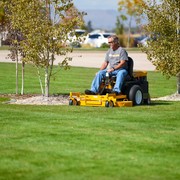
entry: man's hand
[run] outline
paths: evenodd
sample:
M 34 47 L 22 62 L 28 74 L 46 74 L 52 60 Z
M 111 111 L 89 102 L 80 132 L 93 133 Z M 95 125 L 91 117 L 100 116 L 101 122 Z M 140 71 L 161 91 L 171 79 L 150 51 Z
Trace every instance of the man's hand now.
M 111 68 L 106 71 L 109 73 L 115 71 L 113 70 L 115 69 Z

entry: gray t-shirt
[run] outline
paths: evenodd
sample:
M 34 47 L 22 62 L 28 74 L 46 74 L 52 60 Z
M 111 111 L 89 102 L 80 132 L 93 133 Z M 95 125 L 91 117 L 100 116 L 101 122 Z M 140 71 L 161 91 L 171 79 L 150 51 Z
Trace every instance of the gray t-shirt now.
M 121 60 L 125 60 L 128 61 L 128 55 L 126 51 L 126 50 L 121 47 L 120 46 L 117 50 L 113 51 L 114 50 L 110 48 L 107 52 L 106 54 L 105 61 L 109 63 L 110 68 L 112 68 L 119 64 L 119 63 Z M 128 68 L 127 63 L 127 61 L 123 68 L 126 69 Z

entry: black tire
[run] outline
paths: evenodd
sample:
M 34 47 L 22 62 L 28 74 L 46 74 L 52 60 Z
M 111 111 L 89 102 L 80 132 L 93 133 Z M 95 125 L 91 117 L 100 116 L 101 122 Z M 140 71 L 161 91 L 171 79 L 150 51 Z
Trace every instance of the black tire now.
M 141 87 L 139 85 L 136 85 L 132 86 L 129 92 L 129 96 L 128 94 L 129 100 L 133 102 L 133 105 L 141 105 L 143 101 L 143 93 Z
M 107 101 L 106 100 L 105 107 L 114 107 L 114 105 L 113 101 Z
M 149 105 L 151 104 L 151 99 L 149 93 L 148 95 L 148 99 L 144 99 L 144 104 Z
M 69 105 L 72 105 L 70 106 L 75 105 L 75 106 L 78 105 L 78 103 L 76 99 L 72 100 L 71 98 L 69 101 Z
M 69 101 L 69 105 L 73 106 L 71 105 L 73 105 L 73 100 L 71 98 Z

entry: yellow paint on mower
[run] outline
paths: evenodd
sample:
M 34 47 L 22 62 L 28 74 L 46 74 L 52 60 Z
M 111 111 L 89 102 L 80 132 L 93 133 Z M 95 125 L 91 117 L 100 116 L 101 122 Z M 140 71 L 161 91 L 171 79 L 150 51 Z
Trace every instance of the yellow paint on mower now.
M 121 95 L 109 94 L 108 93 L 105 95 L 82 95 L 78 92 L 71 92 L 70 95 L 69 101 L 69 105 L 73 105 L 88 106 L 94 106 L 111 107 L 131 107 L 133 106 L 133 102 L 128 100 L 126 95 Z

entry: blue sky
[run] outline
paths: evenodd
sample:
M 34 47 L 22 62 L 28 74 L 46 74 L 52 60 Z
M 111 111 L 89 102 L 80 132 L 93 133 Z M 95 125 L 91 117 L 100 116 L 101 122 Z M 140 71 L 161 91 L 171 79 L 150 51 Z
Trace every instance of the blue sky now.
M 111 9 L 116 10 L 118 9 L 118 5 L 117 5 L 119 0 L 73 0 L 74 3 L 77 9 L 78 8 L 79 10 L 94 9 L 103 9 L 103 10 L 107 9 Z

